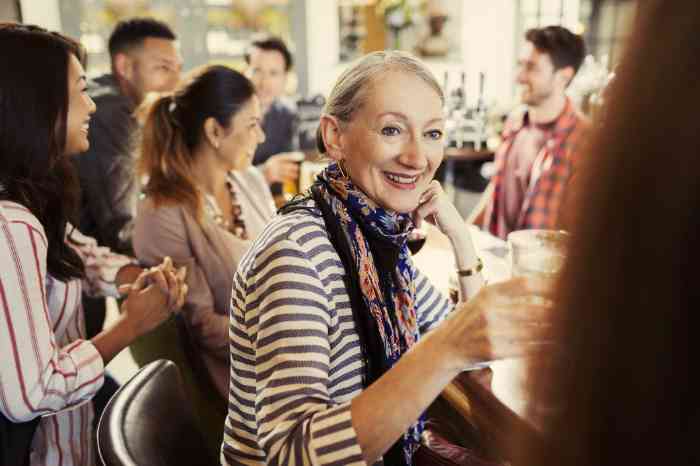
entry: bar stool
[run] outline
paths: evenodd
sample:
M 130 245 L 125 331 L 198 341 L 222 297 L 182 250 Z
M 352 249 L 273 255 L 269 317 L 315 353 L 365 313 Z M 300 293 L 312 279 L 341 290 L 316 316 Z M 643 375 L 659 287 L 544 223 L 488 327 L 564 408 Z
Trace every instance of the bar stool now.
M 136 375 L 120 388 L 107 405 L 100 420 L 97 431 L 98 452 L 104 466 L 177 466 L 183 465 L 219 466 L 219 462 L 205 446 L 204 436 L 198 429 L 193 411 L 184 389 L 181 375 L 178 368 L 173 362 L 166 360 L 157 360 L 143 367 Z

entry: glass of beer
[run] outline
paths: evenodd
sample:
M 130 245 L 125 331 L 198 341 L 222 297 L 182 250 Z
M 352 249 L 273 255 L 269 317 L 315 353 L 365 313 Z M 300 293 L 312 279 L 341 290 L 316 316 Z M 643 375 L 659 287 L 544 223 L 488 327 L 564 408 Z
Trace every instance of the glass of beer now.
M 569 235 L 564 231 L 532 229 L 534 230 L 521 230 L 510 233 L 507 238 L 511 265 L 511 277 L 521 276 L 554 278 L 560 271 L 566 258 Z M 496 361 L 490 365 L 493 371 L 492 384 L 492 391 L 501 401 L 522 417 L 526 416 L 531 412 L 528 408 L 528 362 L 521 358 L 516 358 Z M 533 296 L 527 299 L 539 304 L 544 298 L 537 296 Z
M 290 198 L 299 193 L 299 176 L 298 178 L 285 180 L 283 184 L 283 192 Z M 293 162 L 297 164 L 299 168 L 300 173 L 303 161 L 304 163 L 305 157 L 304 153 L 300 152 L 291 152 L 290 155 L 293 156 Z
M 511 264 L 511 273 L 512 277 L 523 276 L 537 276 L 552 278 L 558 273 L 562 266 L 566 257 L 566 251 L 569 234 L 563 231 L 532 229 L 534 230 L 521 230 L 510 233 L 507 238 L 509 248 Z

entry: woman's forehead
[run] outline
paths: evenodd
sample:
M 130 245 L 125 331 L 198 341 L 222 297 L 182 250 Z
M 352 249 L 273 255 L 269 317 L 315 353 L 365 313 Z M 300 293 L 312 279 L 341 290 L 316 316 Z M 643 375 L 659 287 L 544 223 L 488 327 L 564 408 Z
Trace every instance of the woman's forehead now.
M 406 71 L 397 70 L 383 73 L 371 80 L 362 92 L 362 96 L 364 113 L 376 116 L 387 114 L 397 114 L 413 120 L 429 120 L 443 117 L 442 100 L 437 90 L 422 78 L 414 73 Z

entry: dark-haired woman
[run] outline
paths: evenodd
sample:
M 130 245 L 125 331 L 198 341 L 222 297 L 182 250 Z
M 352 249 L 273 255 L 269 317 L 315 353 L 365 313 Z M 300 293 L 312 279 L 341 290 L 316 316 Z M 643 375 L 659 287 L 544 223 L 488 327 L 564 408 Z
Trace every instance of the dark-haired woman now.
M 30 465 L 94 465 L 91 399 L 102 386 L 105 365 L 136 338 L 154 328 L 180 306 L 186 289 L 169 260 L 145 273 L 128 258 L 114 254 L 74 230 L 68 222 L 75 214 L 78 187 L 68 157 L 85 151 L 88 147 L 89 118 L 96 108 L 85 92 L 85 76 L 79 59 L 82 55 L 79 44 L 60 35 L 32 26 L 0 24 L 0 193 L 0 354 L 4 355 L 0 369 L 0 412 L 12 422 L 24 422 L 42 416 L 31 444 Z M 84 318 L 80 306 L 83 281 L 91 292 L 116 295 L 118 287 L 128 292 L 118 322 L 90 340 L 85 340 Z
M 145 263 L 156 263 L 169 256 L 178 264 L 187 266 L 189 291 L 183 314 L 189 337 L 223 400 L 228 400 L 229 352 L 228 346 L 230 286 L 240 258 L 274 213 L 273 201 L 263 175 L 250 165 L 256 148 L 265 138 L 260 126 L 261 116 L 260 104 L 251 83 L 241 74 L 225 66 L 209 66 L 198 71 L 172 95 L 162 96 L 152 104 L 145 120 L 138 172 L 148 179 L 145 189 L 145 196 L 138 208 L 133 239 L 136 256 Z

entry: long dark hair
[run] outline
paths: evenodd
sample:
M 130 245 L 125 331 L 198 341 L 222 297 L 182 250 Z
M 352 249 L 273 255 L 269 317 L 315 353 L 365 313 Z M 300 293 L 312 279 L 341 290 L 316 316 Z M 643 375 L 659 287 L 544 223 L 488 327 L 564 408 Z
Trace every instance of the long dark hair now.
M 81 259 L 65 241 L 67 222 L 75 219 L 79 196 L 79 184 L 65 150 L 66 142 L 66 124 L 69 100 L 68 77 L 69 55 L 73 55 L 80 60 L 84 54 L 79 44 L 71 39 L 35 26 L 20 25 L 13 23 L 0 23 L 0 112 L 0 199 L 15 201 L 27 207 L 41 222 L 48 240 L 47 261 L 48 273 L 62 281 L 84 276 L 84 267 Z
M 214 65 L 205 67 L 198 71 L 173 94 L 160 96 L 151 106 L 147 113 L 142 135 L 140 155 L 137 167 L 139 175 L 149 177 L 144 191 L 154 199 L 155 204 L 171 202 L 184 203 L 194 214 L 199 220 L 201 212 L 201 199 L 192 176 L 192 166 L 194 162 L 194 152 L 203 140 L 205 120 L 212 117 L 225 129 L 229 129 L 231 119 L 255 93 L 252 83 L 240 73 L 225 66 Z
M 579 181 L 578 195 L 573 207 L 585 212 L 576 215 L 569 258 L 561 277 L 556 309 L 558 337 L 564 351 L 552 367 L 533 373 L 538 397 L 560 409 L 543 425 L 550 447 L 532 452 L 532 445 L 524 445 L 527 455 L 515 464 L 584 466 L 698 464 L 700 457 L 696 443 L 700 428 L 697 394 L 700 388 L 691 376 L 691 359 L 698 349 L 698 339 L 692 337 L 700 308 L 700 287 L 697 282 L 697 269 L 700 262 L 700 81 L 700 3 L 695 0 L 647 0 L 639 3 L 637 23 L 606 105 L 604 125 L 594 134 Z

